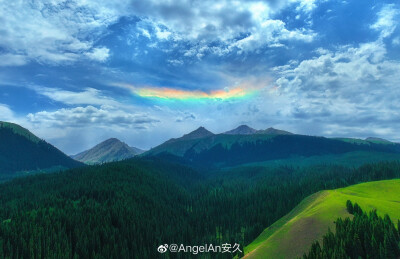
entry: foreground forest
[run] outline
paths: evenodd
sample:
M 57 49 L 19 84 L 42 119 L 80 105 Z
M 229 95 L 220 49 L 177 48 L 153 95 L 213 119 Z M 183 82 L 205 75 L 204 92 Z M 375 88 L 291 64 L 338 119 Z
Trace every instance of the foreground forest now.
M 308 167 L 280 167 L 276 168 L 254 167 L 245 167 L 228 170 L 206 172 L 158 159 L 145 159 L 141 158 L 71 170 L 59 173 L 38 175 L 14 180 L 0 185 L 0 258 L 156 258 L 160 257 L 185 258 L 194 256 L 188 253 L 167 253 L 162 255 L 156 251 L 159 245 L 172 243 L 190 245 L 239 243 L 242 250 L 267 227 L 286 214 L 308 195 L 324 189 L 332 189 L 362 182 L 400 177 L 400 162 L 385 162 L 363 166 L 357 169 L 331 165 L 324 165 Z M 220 258 L 231 258 L 233 254 L 211 253 L 202 256 Z
M 338 218 L 335 223 L 336 232 L 335 234 L 330 230 L 324 235 L 322 245 L 317 241 L 313 244 L 309 252 L 303 256 L 303 259 L 327 259 L 331 258 L 340 259 L 354 258 L 389 259 L 395 259 L 400 257 L 400 221 L 398 221 L 396 230 L 395 225 L 387 214 L 383 218 L 378 215 L 376 209 L 368 213 L 363 211 L 356 202 L 353 206 L 353 203 L 348 199 L 346 206 L 349 213 L 353 215 L 352 220 L 348 217 L 344 219 Z

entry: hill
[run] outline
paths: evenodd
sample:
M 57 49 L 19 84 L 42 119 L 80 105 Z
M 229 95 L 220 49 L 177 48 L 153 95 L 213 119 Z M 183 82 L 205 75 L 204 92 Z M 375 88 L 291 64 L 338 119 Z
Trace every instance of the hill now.
M 83 162 L 87 164 L 96 164 L 108 162 L 118 161 L 126 159 L 131 158 L 139 154 L 143 153 L 143 151 L 139 149 L 134 147 L 130 147 L 125 143 L 115 138 L 110 138 L 98 144 L 92 148 L 75 155 L 70 156 L 76 160 Z
M 389 154 L 400 154 L 400 144 L 394 143 L 388 144 L 385 142 L 371 141 L 352 139 L 333 139 L 322 137 L 310 136 L 294 134 L 286 131 L 270 128 L 266 130 L 253 132 L 249 127 L 242 125 L 236 129 L 222 134 L 213 134 L 203 128 L 201 128 L 180 138 L 170 140 L 144 153 L 143 156 L 158 156 L 167 154 L 175 156 L 190 162 L 191 164 L 207 167 L 228 167 L 243 164 L 286 159 L 290 159 L 298 157 L 303 158 L 343 154 L 358 151 L 363 151 L 371 154 L 371 158 L 377 152 Z
M 5 179 L 14 177 L 18 175 L 24 174 L 24 172 L 42 171 L 51 170 L 56 170 L 81 166 L 83 165 L 79 162 L 74 160 L 50 144 L 36 136 L 26 129 L 16 124 L 5 122 L 0 122 L 0 178 L 4 180 Z
M 334 221 L 339 217 L 343 218 L 352 216 L 347 211 L 345 207 L 346 201 L 350 200 L 357 203 L 366 211 L 377 209 L 379 215 L 388 214 L 395 223 L 400 217 L 400 179 L 388 180 L 364 183 L 334 190 L 321 191 L 310 196 L 305 199 L 288 214 L 263 231 L 254 241 L 245 248 L 246 258 L 295 258 L 308 251 L 312 243 L 317 240 L 321 241 L 322 236 L 328 231 L 328 228 L 334 229 Z

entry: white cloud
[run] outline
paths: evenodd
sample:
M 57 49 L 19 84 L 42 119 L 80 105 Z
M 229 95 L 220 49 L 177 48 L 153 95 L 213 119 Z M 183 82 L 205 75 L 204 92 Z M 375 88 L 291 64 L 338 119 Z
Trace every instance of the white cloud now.
M 93 127 L 105 126 L 109 127 L 138 128 L 145 128 L 159 121 L 143 113 L 138 113 L 128 112 L 109 105 L 104 105 L 99 108 L 92 106 L 69 108 L 64 108 L 54 111 L 43 111 L 35 113 L 29 113 L 27 116 L 28 121 L 38 127 L 57 127 L 61 128 L 70 127 L 74 128 Z
M 163 29 L 158 26 L 156 28 L 156 34 L 157 38 L 161 40 L 165 40 L 169 38 L 171 34 L 171 32 L 165 29 Z
M 317 5 L 317 0 L 294 0 L 269 2 L 261 1 L 190 1 L 183 0 L 170 2 L 160 1 L 133 1 L 132 13 L 142 18 L 141 23 L 145 23 L 152 28 L 159 40 L 170 39 L 174 41 L 192 42 L 190 51 L 183 52 L 186 57 L 193 57 L 202 58 L 205 54 L 204 48 L 207 47 L 209 52 L 219 55 L 224 55 L 235 49 L 236 47 L 244 51 L 253 51 L 264 46 L 276 47 L 283 46 L 283 41 L 289 41 L 294 40 L 298 41 L 311 42 L 316 35 L 311 29 L 307 28 L 288 29 L 283 21 L 274 19 L 274 15 L 284 8 L 295 6 L 298 13 L 310 14 Z M 214 46 L 217 41 L 220 46 Z
M 352 46 L 343 46 L 334 51 L 323 50 L 317 57 L 303 61 L 297 64 L 293 62 L 291 66 L 284 66 L 276 68 L 280 76 L 276 81 L 280 94 L 289 99 L 291 104 L 282 111 L 288 116 L 309 122 L 322 121 L 325 128 L 322 134 L 334 135 L 333 128 L 353 129 L 353 133 L 359 131 L 361 127 L 368 128 L 368 132 L 381 132 L 386 131 L 394 132 L 394 128 L 399 126 L 400 105 L 397 101 L 400 96 L 400 76 L 396 71 L 400 71 L 400 62 L 387 59 L 385 45 L 379 41 L 362 44 L 356 47 Z M 336 135 L 341 134 L 346 134 L 336 131 Z M 386 137 L 395 138 L 394 134 Z
M 87 56 L 91 59 L 95 61 L 103 62 L 107 60 L 110 54 L 109 53 L 109 49 L 105 47 L 102 47 L 98 48 L 94 48 L 91 52 L 87 52 L 86 55 Z
M 307 42 L 311 42 L 314 38 L 316 34 L 310 30 L 303 29 L 303 30 L 296 29 L 291 31 L 286 28 L 284 22 L 280 20 L 266 20 L 247 37 L 236 42 L 231 45 L 229 48 L 236 47 L 244 51 L 253 51 L 261 47 L 266 45 L 272 47 L 279 47 L 283 46 L 282 41 L 294 40 Z
M 380 31 L 380 34 L 381 38 L 385 38 L 389 36 L 393 33 L 397 26 L 398 22 L 400 13 L 399 9 L 396 9 L 394 4 L 389 4 L 382 7 L 382 9 L 377 13 L 378 18 L 376 22 L 370 26 L 371 28 L 375 30 Z
M 80 105 L 84 104 L 97 105 L 118 105 L 119 103 L 110 97 L 106 96 L 102 91 L 92 88 L 84 88 L 83 91 L 77 92 L 65 90 L 57 88 L 53 88 L 34 86 L 36 87 L 31 87 L 34 91 L 55 101 L 63 103 L 69 105 Z
M 112 1 L 77 0 L 44 0 L 31 2 L 20 0 L 18 1 L 4 1 L 0 6 L 0 21 L 3 28 L 0 32 L 0 46 L 6 53 L 0 66 L 10 66 L 23 65 L 30 61 L 51 64 L 71 63 L 82 58 L 88 58 L 94 61 L 105 62 L 109 56 L 109 49 L 103 46 L 96 46 L 96 42 L 105 34 L 108 26 L 118 21 L 121 16 L 138 16 L 153 27 L 152 32 L 145 28 L 141 28 L 143 35 L 153 40 L 152 33 L 160 40 L 187 41 L 195 41 L 203 45 L 215 41 L 219 41 L 229 45 L 239 36 L 246 34 L 252 35 L 247 41 L 239 44 L 254 47 L 258 44 L 248 43 L 258 39 L 267 43 L 290 39 L 309 41 L 312 37 L 312 32 L 306 29 L 289 30 L 283 25 L 276 24 L 279 28 L 271 26 L 272 16 L 283 8 L 294 5 L 298 12 L 310 13 L 316 6 L 316 0 L 292 0 L 267 2 L 261 1 L 230 1 L 226 0 L 214 2 L 181 0 L 177 1 L 158 1 L 154 0 L 142 1 L 137 0 L 129 1 L 120 0 Z M 277 29 L 282 29 L 277 38 L 273 36 Z M 224 51 L 218 51 L 221 55 Z M 277 45 L 282 43 L 273 43 Z
M 15 117 L 13 112 L 9 107 L 8 105 L 2 104 L 0 102 L 0 121 L 14 121 Z
M 303 11 L 303 12 L 308 14 L 312 12 L 317 6 L 316 2 L 318 2 L 318 0 L 295 0 L 291 2 L 298 3 L 298 6 L 296 8 L 297 11 Z
M 25 65 L 27 62 L 27 58 L 23 55 L 13 54 L 10 53 L 6 54 L 1 54 L 0 57 L 0 66 L 18 66 Z
M 48 0 L 29 2 L 31 1 L 3 1 L 0 7 L 0 19 L 2 26 L 0 33 L 0 47 L 9 54 L 9 61 L 2 63 L 10 65 L 22 65 L 31 60 L 43 63 L 56 64 L 75 61 L 86 56 L 100 62 L 104 61 L 108 55 L 108 51 L 104 48 L 95 47 L 95 42 L 104 31 L 108 25 L 114 22 L 119 18 L 120 14 L 116 11 L 108 4 L 99 5 L 90 1 L 83 0 L 69 1 L 65 0 L 53 1 Z M 12 55 L 9 53 L 18 53 Z

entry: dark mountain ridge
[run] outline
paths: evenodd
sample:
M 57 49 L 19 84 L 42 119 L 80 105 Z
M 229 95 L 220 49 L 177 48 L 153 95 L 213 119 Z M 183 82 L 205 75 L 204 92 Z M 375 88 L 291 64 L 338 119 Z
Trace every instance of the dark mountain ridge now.
M 27 171 L 31 171 L 47 169 L 55 167 L 62 168 L 72 168 L 82 166 L 83 164 L 74 160 L 50 144 L 36 136 L 26 129 L 16 124 L 5 122 L 0 122 L 0 173 L 2 178 L 14 177 L 16 172 Z
M 387 143 L 382 141 L 361 141 L 354 139 L 334 139 L 322 137 L 310 136 L 295 134 L 282 130 L 271 128 L 254 132 L 250 127 L 243 125 L 235 129 L 221 134 L 194 134 L 196 137 L 185 138 L 185 136 L 191 136 L 192 132 L 181 138 L 176 139 L 172 139 L 144 153 L 143 156 L 158 156 L 168 154 L 185 159 L 193 164 L 209 167 L 232 166 L 241 164 L 297 157 L 304 157 L 341 154 L 357 151 L 400 153 L 400 144 L 387 145 Z

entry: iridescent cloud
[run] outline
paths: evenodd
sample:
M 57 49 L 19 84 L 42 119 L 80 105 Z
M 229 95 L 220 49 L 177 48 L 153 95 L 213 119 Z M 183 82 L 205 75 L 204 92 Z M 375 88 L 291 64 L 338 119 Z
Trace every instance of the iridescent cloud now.
M 253 95 L 258 92 L 260 88 L 252 86 L 242 85 L 235 87 L 216 90 L 212 90 L 208 92 L 197 90 L 185 90 L 166 87 L 136 87 L 129 84 L 121 83 L 114 83 L 113 86 L 121 87 L 129 90 L 135 94 L 141 97 L 148 98 L 154 98 L 168 100 L 205 100 L 210 99 L 219 100 L 238 99 L 242 99 Z

